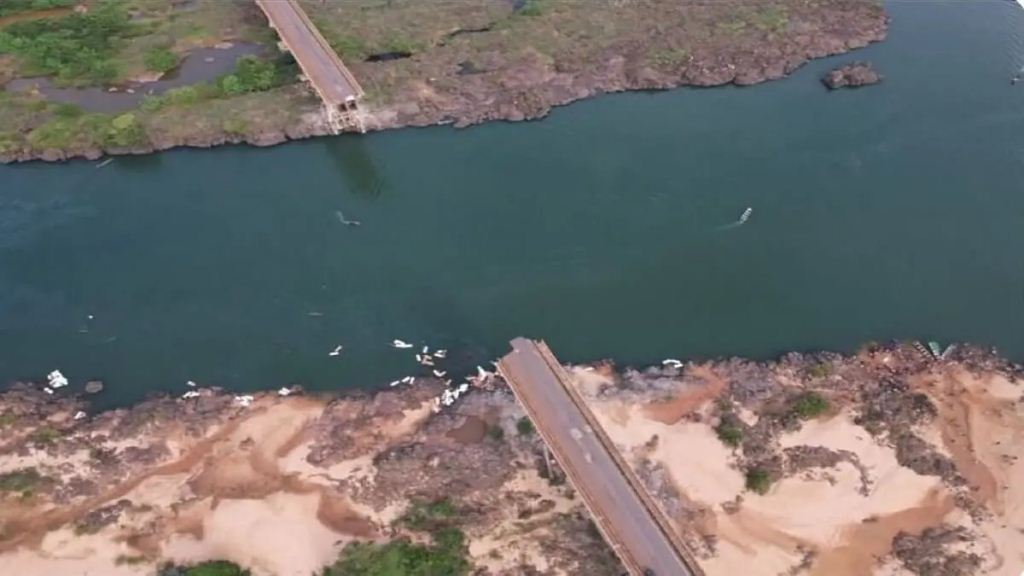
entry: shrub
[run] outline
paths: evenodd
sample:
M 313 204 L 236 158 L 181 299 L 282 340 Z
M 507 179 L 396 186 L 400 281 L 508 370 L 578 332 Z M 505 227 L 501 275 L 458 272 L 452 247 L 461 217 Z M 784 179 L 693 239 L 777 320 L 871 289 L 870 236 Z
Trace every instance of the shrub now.
M 112 119 L 103 139 L 104 144 L 120 147 L 126 147 L 141 143 L 145 140 L 145 133 L 143 127 L 137 120 L 133 113 L 125 113 Z
M 505 433 L 503 427 L 499 424 L 495 424 L 497 425 L 492 425 L 487 428 L 487 436 L 492 439 L 496 441 L 503 441 Z
M 469 573 L 471 567 L 465 556 L 464 535 L 458 529 L 450 528 L 435 534 L 434 543 L 430 546 L 415 544 L 406 539 L 394 540 L 383 544 L 355 542 L 346 546 L 337 562 L 324 570 L 322 576 L 461 576 Z
M 148 52 L 144 57 L 144 64 L 147 70 L 163 73 L 169 72 L 178 66 L 179 60 L 178 56 L 166 48 L 156 48 Z
M 4 17 L 23 12 L 66 7 L 72 6 L 76 0 L 3 0 L 0 4 L 0 17 Z
M 35 468 L 25 468 L 0 475 L 0 491 L 11 492 L 24 492 L 29 491 L 35 487 L 43 478 Z
M 806 419 L 817 417 L 827 411 L 829 406 L 827 399 L 815 392 L 805 392 L 796 397 L 792 405 L 792 411 L 801 418 Z
M 447 497 L 433 502 L 414 502 L 403 517 L 404 524 L 415 530 L 432 530 L 441 525 L 448 523 L 458 512 L 455 506 Z
M 814 378 L 825 378 L 832 374 L 832 365 L 823 362 L 810 366 L 807 370 L 808 375 Z
M 33 432 L 30 437 L 32 441 L 38 444 L 51 444 L 61 437 L 61 432 L 55 428 L 48 426 L 43 426 Z
M 518 434 L 522 436 L 532 436 L 535 432 L 535 428 L 532 422 L 529 418 L 524 416 L 517 421 L 516 426 Z
M 772 479 L 768 471 L 758 467 L 754 467 L 747 470 L 745 477 L 745 484 L 747 489 L 761 495 L 766 494 L 770 488 L 772 483 Z
M 715 429 L 718 438 L 725 444 L 734 448 L 738 447 L 742 442 L 744 434 L 743 430 L 732 418 L 726 417 L 719 422 Z
M 221 78 L 217 84 L 226 95 L 235 95 L 252 92 L 265 91 L 275 87 L 281 83 L 277 67 L 273 62 L 262 60 L 252 56 L 246 56 L 239 59 L 234 72 Z
M 225 561 L 209 561 L 190 566 L 184 566 L 166 565 L 160 569 L 157 576 L 249 576 L 250 572 L 231 562 Z
M 543 14 L 543 9 L 540 0 L 525 0 L 518 13 L 523 16 L 535 17 Z
M 118 40 L 130 34 L 133 27 L 123 6 L 119 2 L 105 1 L 96 5 L 85 14 L 73 13 L 61 18 L 34 20 L 14 23 L 0 31 L 0 53 L 10 53 L 18 55 L 26 62 L 32 73 L 52 74 L 62 81 L 84 81 L 92 83 L 106 82 L 116 77 L 117 69 L 110 59 L 116 51 Z

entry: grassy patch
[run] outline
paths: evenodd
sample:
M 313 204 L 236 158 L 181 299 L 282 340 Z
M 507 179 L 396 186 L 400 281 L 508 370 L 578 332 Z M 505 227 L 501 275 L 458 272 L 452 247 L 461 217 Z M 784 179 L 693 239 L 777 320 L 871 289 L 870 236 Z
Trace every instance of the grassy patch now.
M 770 473 L 766 470 L 758 467 L 754 467 L 746 471 L 745 478 L 745 485 L 748 490 L 762 495 L 767 493 L 772 484 L 772 479 Z
M 517 431 L 520 436 L 532 436 L 535 432 L 535 428 L 532 422 L 529 418 L 524 416 L 517 421 L 516 426 Z
M 147 138 L 144 128 L 135 114 L 131 112 L 115 116 L 103 114 L 82 114 L 71 116 L 57 116 L 41 125 L 31 132 L 28 137 L 29 142 L 35 149 L 66 149 L 76 146 L 129 147 L 145 143 Z
M 165 73 L 170 71 L 177 67 L 180 61 L 179 57 L 169 49 L 165 48 L 154 48 L 147 52 L 144 57 L 144 64 L 147 70 L 153 72 Z
M 0 4 L 0 18 L 9 16 L 20 13 L 57 8 L 64 8 L 73 6 L 77 0 L 3 0 Z
M 323 570 L 323 576 L 461 576 L 469 573 L 471 567 L 466 557 L 465 537 L 459 529 L 447 528 L 434 534 L 432 545 L 415 544 L 406 539 L 394 540 L 383 544 L 371 543 L 353 543 L 348 545 L 337 562 Z
M 796 397 L 792 402 L 791 407 L 792 412 L 803 419 L 808 419 L 816 417 L 826 412 L 829 408 L 829 404 L 826 398 L 815 392 L 805 392 Z
M 18 492 L 23 493 L 31 491 L 44 477 L 34 468 L 25 468 L 0 475 L 0 491 L 9 492 Z
M 732 418 L 724 417 L 715 428 L 716 435 L 723 443 L 731 447 L 735 448 L 740 446 L 742 442 L 744 434 L 743 429 Z
M 30 440 L 37 444 L 51 444 L 61 437 L 62 433 L 57 429 L 50 426 L 43 426 L 34 431 L 30 436 Z
M 653 64 L 664 67 L 673 68 L 677 67 L 686 62 L 689 57 L 689 52 L 684 49 L 667 49 L 657 51 L 650 54 L 649 61 Z
M 9 412 L 5 412 L 2 414 L 0 414 L 0 427 L 6 427 L 11 425 L 15 423 L 18 419 L 17 415 L 13 413 Z M 5 137 L 5 133 L 0 133 L 0 150 L 3 150 L 3 144 Z
M 767 6 L 759 8 L 755 11 L 751 19 L 753 24 L 758 30 L 770 32 L 778 32 L 784 30 L 788 24 L 788 13 L 784 7 L 776 6 Z
M 169 565 L 162 567 L 158 573 L 158 576 L 249 576 L 250 572 L 231 562 L 225 561 L 209 561 L 191 566 L 181 566 Z
M 18 22 L 0 30 L 0 54 L 9 53 L 20 57 L 27 69 L 23 73 L 56 75 L 57 80 L 66 83 L 98 84 L 115 80 L 118 72 L 112 58 L 116 53 L 121 40 L 130 36 L 137 28 L 130 23 L 126 10 L 119 2 L 106 1 L 96 5 L 85 14 L 73 13 L 61 18 Z
M 115 560 L 115 565 L 120 566 L 124 565 L 131 566 L 142 564 L 148 561 L 144 556 L 138 556 L 118 555 Z
M 831 364 L 822 362 L 809 367 L 806 371 L 809 376 L 813 378 L 826 378 L 832 374 L 833 369 Z
M 403 522 L 413 530 L 430 531 L 442 526 L 449 525 L 458 512 L 455 506 L 449 499 L 445 498 L 431 502 L 414 502 L 402 518 Z

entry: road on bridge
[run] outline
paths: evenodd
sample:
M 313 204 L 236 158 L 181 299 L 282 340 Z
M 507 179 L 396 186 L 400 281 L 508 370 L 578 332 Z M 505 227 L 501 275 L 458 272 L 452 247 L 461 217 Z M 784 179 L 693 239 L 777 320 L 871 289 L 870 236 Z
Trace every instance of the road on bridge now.
M 689 556 L 678 536 L 606 436 L 582 400 L 569 387 L 568 377 L 545 344 L 522 338 L 512 340 L 513 351 L 500 360 L 497 368 L 509 384 L 574 486 L 581 495 L 603 535 L 632 574 L 641 575 L 647 570 L 658 576 L 697 576 L 703 573 Z
M 322 99 L 331 105 L 338 106 L 362 97 L 363 91 L 337 55 L 315 27 L 295 0 L 256 0 L 257 5 L 263 10 L 272 25 Z

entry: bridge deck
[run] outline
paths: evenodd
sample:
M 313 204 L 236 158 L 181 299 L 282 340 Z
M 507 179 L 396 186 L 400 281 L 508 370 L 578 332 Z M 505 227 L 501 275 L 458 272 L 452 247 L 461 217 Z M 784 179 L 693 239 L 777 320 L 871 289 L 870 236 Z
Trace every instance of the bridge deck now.
M 261 8 L 287 48 L 293 55 L 303 72 L 325 103 L 339 108 L 363 97 L 363 90 L 338 56 L 322 36 L 295 0 L 256 0 L 257 5 Z
M 662 512 L 651 499 L 571 386 L 565 373 L 546 345 L 523 338 L 512 340 L 513 351 L 501 359 L 497 367 L 523 405 L 527 413 L 586 504 L 603 535 L 632 574 L 639 575 L 648 569 L 658 576 L 696 576 L 703 574 L 695 562 L 690 561 L 680 539 L 672 530 Z

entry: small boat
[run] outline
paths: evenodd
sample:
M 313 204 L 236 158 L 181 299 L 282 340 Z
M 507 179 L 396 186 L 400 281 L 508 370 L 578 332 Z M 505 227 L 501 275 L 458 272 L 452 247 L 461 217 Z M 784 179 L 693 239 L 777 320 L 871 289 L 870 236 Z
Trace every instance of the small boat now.
M 398 339 L 394 339 L 392 345 L 394 348 L 403 349 L 413 348 L 413 345 Z
M 738 221 L 741 224 L 746 222 L 751 216 L 753 211 L 751 207 L 747 207 L 743 212 L 740 217 Z
M 108 165 L 114 161 L 114 158 L 111 157 L 104 160 L 95 166 L 97 169 L 102 168 Z
M 329 352 L 329 356 L 334 357 L 339 356 L 341 353 L 343 349 L 343 345 L 337 345 L 333 350 Z

